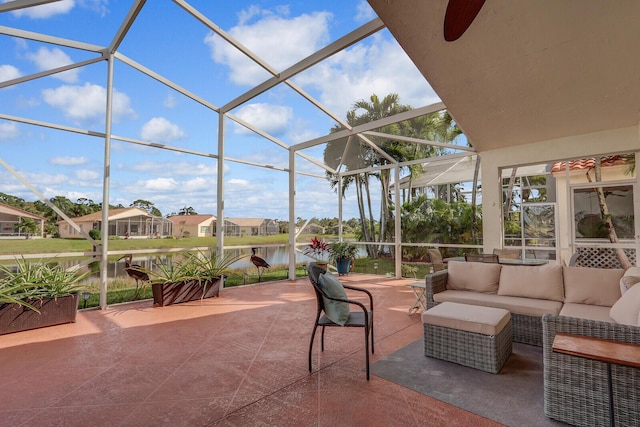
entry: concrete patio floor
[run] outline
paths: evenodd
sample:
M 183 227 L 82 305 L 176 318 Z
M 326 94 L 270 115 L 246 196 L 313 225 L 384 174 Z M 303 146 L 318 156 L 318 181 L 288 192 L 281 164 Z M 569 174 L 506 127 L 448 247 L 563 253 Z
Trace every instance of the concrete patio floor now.
M 364 336 L 361 328 L 327 329 L 323 354 L 317 333 L 313 357 L 313 373 L 308 373 L 307 352 L 316 309 L 315 298 L 307 277 L 292 281 L 275 282 L 222 290 L 219 298 L 153 309 L 151 301 L 113 306 L 106 310 L 79 311 L 76 323 L 0 336 L 0 374 L 4 385 L 0 391 L 0 426 L 439 426 L 452 425 L 495 426 L 499 424 L 372 375 L 370 381 L 366 381 L 364 369 Z M 370 289 L 374 295 L 375 315 L 375 352 L 372 363 L 422 336 L 420 314 L 407 315 L 407 309 L 413 304 L 414 296 L 407 284 L 412 281 L 370 275 L 352 274 L 341 277 L 341 281 Z

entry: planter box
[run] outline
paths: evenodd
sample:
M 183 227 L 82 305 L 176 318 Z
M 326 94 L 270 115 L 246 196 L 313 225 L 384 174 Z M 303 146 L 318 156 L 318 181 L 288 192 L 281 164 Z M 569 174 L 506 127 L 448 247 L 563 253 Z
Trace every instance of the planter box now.
M 15 304 L 6 304 L 0 307 L 0 335 L 55 325 L 75 322 L 78 305 L 78 295 L 74 294 L 55 298 L 32 301 L 29 303 L 38 309 L 40 313 L 34 311 L 28 308 Z
M 210 281 L 201 281 L 193 280 L 177 282 L 172 282 L 161 284 L 156 283 L 152 284 L 152 289 L 154 302 L 154 306 L 163 306 L 191 301 L 218 296 L 221 282 L 221 278 L 216 278 Z

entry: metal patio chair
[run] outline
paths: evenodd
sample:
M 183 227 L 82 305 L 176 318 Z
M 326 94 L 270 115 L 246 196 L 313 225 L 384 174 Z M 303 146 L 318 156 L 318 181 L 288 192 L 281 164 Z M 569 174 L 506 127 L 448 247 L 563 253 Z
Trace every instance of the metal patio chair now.
M 369 334 L 371 343 L 371 353 L 374 353 L 373 303 L 372 294 L 367 290 L 362 288 L 346 285 L 341 285 L 347 290 L 355 291 L 364 293 L 368 296 L 369 302 L 369 309 L 362 303 L 354 300 L 334 297 L 328 295 L 320 284 L 320 275 L 325 274 L 327 271 L 313 262 L 307 267 L 309 279 L 314 288 L 317 302 L 317 312 L 309 347 L 309 372 L 312 372 L 312 352 L 315 335 L 318 326 L 322 326 L 321 339 L 321 350 L 324 351 L 324 335 L 326 327 L 341 327 L 342 325 L 335 323 L 327 317 L 325 309 L 325 300 L 343 302 L 360 309 L 356 311 L 349 310 L 349 314 L 344 327 L 360 327 L 364 329 L 365 337 L 366 371 L 367 380 L 370 380 L 369 365 Z

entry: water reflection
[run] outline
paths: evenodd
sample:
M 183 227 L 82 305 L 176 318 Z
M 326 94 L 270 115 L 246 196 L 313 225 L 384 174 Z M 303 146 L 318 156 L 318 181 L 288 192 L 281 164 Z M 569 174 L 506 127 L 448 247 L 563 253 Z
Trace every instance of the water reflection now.
M 158 265 L 170 261 L 176 262 L 182 260 L 187 251 L 180 253 L 164 253 L 134 254 L 132 258 L 132 264 L 136 264 L 150 271 L 158 271 Z M 263 247 L 257 249 L 256 254 L 267 261 L 272 267 L 278 265 L 288 265 L 289 259 L 289 250 L 285 247 Z M 255 269 L 255 266 L 250 262 L 251 249 L 233 249 L 225 250 L 225 255 L 242 255 L 241 259 L 231 265 L 230 269 Z M 127 277 L 125 267 L 124 259 L 119 261 L 109 262 L 106 268 L 108 278 L 116 278 Z M 99 265 L 99 261 L 94 261 L 89 264 L 93 277 L 100 277 Z M 300 253 L 296 253 L 296 263 L 303 263 L 312 261 L 314 260 Z M 66 260 L 62 263 L 68 268 L 77 265 L 80 259 Z
M 152 271 L 158 271 L 158 265 L 167 262 L 172 259 L 173 262 L 179 261 L 183 259 L 185 254 L 194 251 L 184 251 L 182 252 L 138 254 L 133 254 L 131 263 L 139 265 L 143 268 Z M 289 264 L 289 252 L 288 247 L 256 247 L 256 255 L 264 259 L 272 266 L 282 265 L 285 266 Z M 225 250 L 225 254 L 243 256 L 240 260 L 231 265 L 231 269 L 248 269 L 249 274 L 252 274 L 252 269 L 257 268 L 250 262 L 251 251 L 250 247 L 245 249 L 231 249 Z M 123 278 L 128 277 L 125 268 L 125 260 L 114 258 L 108 262 L 106 269 L 107 278 Z M 87 261 L 87 257 L 79 257 L 77 258 L 67 258 L 60 260 L 52 257 L 51 262 L 62 264 L 66 269 L 75 268 L 81 263 Z M 100 278 L 100 263 L 97 259 L 88 263 L 87 267 L 91 272 L 91 277 Z M 313 261 L 313 259 L 299 252 L 296 252 L 296 263 L 307 263 Z M 359 256 L 366 256 L 366 252 L 362 248 L 359 252 Z M 11 267 L 16 267 L 10 262 L 3 262 Z

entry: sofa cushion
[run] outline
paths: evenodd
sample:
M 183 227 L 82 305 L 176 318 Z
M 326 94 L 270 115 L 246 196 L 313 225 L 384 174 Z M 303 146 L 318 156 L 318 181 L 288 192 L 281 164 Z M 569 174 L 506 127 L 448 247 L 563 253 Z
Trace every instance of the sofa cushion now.
M 507 296 L 475 292 L 454 290 L 447 290 L 434 294 L 433 299 L 439 303 L 448 301 L 453 302 L 490 307 L 501 308 L 508 310 L 514 314 L 541 317 L 545 314 L 559 314 L 562 307 L 562 302 L 547 300 Z
M 583 304 L 606 306 L 610 307 L 621 297 L 621 293 L 619 284 L 625 270 L 620 269 L 612 269 L 579 267 L 563 266 L 563 272 L 565 295 L 565 302 Z
M 617 323 L 635 326 L 640 326 L 640 286 L 633 286 L 623 294 L 619 300 L 611 307 L 609 314 L 611 318 Z
M 627 269 L 624 274 L 620 281 L 620 289 L 622 294 L 632 286 L 640 281 L 640 267 L 633 266 Z
M 421 315 L 423 323 L 438 326 L 459 330 L 477 333 L 485 335 L 496 336 L 503 330 L 511 318 L 508 310 L 464 304 L 460 304 L 449 302 L 445 302 L 427 310 Z
M 571 303 L 565 303 L 560 311 L 560 315 L 570 317 L 606 322 L 611 322 L 610 313 L 610 307 L 604 306 L 581 304 Z
M 498 284 L 500 276 L 501 265 L 494 263 L 484 263 L 457 261 L 450 261 L 448 264 L 448 270 L 447 289 L 473 291 L 487 293 L 496 293 L 498 289 Z
M 498 295 L 524 297 L 558 301 L 563 302 L 564 296 L 562 267 L 558 265 L 532 266 L 512 266 L 504 265 L 501 270 L 498 291 Z

